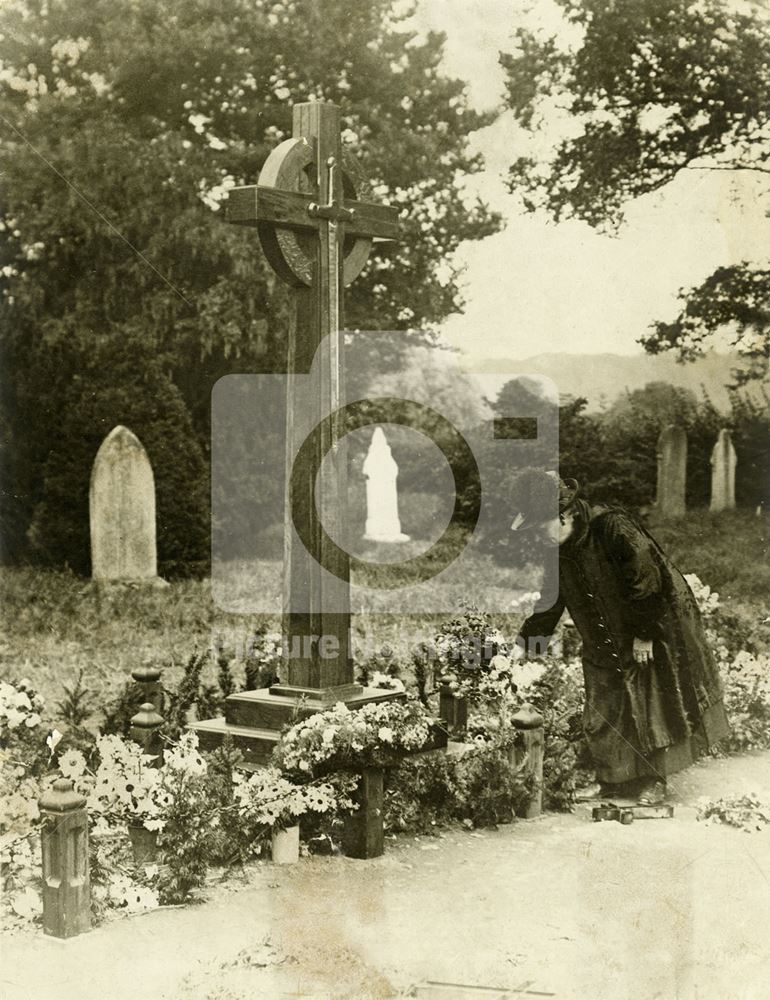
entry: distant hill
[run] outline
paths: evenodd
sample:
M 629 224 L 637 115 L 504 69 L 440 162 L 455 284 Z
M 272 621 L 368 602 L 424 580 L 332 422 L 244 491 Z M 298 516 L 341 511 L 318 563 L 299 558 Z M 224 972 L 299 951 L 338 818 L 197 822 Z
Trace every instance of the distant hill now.
M 649 382 L 661 381 L 692 390 L 700 398 L 704 387 L 716 407 L 722 410 L 729 409 L 729 398 L 725 386 L 730 380 L 731 369 L 739 363 L 735 355 L 712 353 L 694 362 L 679 365 L 670 355 L 640 355 L 547 353 L 519 360 L 509 359 L 485 359 L 473 365 L 473 371 L 497 375 L 500 388 L 513 374 L 538 374 L 550 378 L 557 386 L 561 395 L 587 397 L 589 411 L 595 411 L 610 403 L 621 393 L 641 388 Z

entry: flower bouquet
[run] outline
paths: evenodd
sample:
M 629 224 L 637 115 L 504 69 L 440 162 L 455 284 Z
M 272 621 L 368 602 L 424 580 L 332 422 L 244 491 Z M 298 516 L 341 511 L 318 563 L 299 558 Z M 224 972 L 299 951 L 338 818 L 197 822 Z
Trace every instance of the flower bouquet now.
M 59 757 L 59 768 L 61 775 L 74 781 L 77 789 L 88 797 L 88 811 L 106 825 L 119 822 L 143 826 L 148 830 L 159 831 L 163 826 L 162 808 L 171 802 L 170 792 L 164 788 L 160 770 L 154 766 L 155 758 L 142 752 L 140 747 L 115 735 L 103 735 L 96 741 L 99 761 L 96 771 L 90 775 L 84 755 L 76 750 L 68 750 Z
M 434 644 L 438 657 L 436 680 L 439 685 L 447 687 L 455 696 L 468 698 L 470 702 L 476 703 L 497 692 L 512 689 L 512 680 L 505 666 L 507 647 L 501 632 L 492 626 L 488 616 L 469 606 L 460 616 L 443 625 L 436 636 Z
M 24 679 L 14 684 L 0 680 L 0 749 L 12 750 L 17 760 L 23 762 L 29 773 L 39 775 L 45 772 L 48 762 L 48 755 L 40 733 L 43 726 L 44 700 L 34 689 L 29 680 Z
M 299 848 L 299 818 L 308 813 L 332 813 L 354 807 L 351 795 L 355 786 L 355 779 L 337 776 L 334 780 L 298 785 L 284 777 L 278 769 L 269 767 L 261 769 L 248 777 L 237 771 L 234 775 L 234 798 L 241 822 L 253 827 L 256 832 L 267 829 L 271 835 L 273 860 L 277 863 L 290 863 L 297 860 Z
M 340 770 L 359 771 L 367 767 L 379 767 L 398 762 L 405 752 L 414 752 L 426 745 L 430 732 L 430 716 L 418 700 L 402 702 L 389 701 L 371 703 L 351 712 L 342 702 L 325 712 L 314 714 L 291 728 L 283 735 L 274 752 L 273 762 L 287 773 L 308 777 Z

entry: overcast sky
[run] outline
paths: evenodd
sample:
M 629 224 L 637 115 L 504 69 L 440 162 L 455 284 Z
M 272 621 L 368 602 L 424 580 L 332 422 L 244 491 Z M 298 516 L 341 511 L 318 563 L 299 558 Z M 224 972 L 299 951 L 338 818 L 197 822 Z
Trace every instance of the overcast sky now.
M 492 126 L 472 135 L 473 148 L 484 153 L 487 169 L 470 183 L 506 220 L 505 230 L 483 241 L 463 244 L 458 258 L 465 267 L 466 313 L 449 318 L 443 329 L 450 340 L 474 358 L 501 357 L 522 358 L 547 351 L 639 353 L 638 339 L 654 319 L 671 319 L 677 313 L 676 296 L 678 289 L 699 283 L 719 265 L 766 258 L 770 239 L 770 222 L 759 209 L 757 195 L 768 186 L 759 174 L 698 172 L 684 174 L 662 190 L 628 205 L 626 225 L 616 238 L 596 233 L 584 223 L 572 222 L 556 225 L 542 216 L 519 213 L 513 196 L 506 193 L 501 176 L 523 144 L 510 115 L 503 114 Z M 416 23 L 420 29 L 442 30 L 447 34 L 444 69 L 468 82 L 471 99 L 478 109 L 498 108 L 503 90 L 503 75 L 497 60 L 498 50 L 504 49 L 524 5 L 518 0 L 418 0 Z M 536 0 L 531 18 L 557 29 L 559 12 L 552 0 Z M 560 125 L 554 122 L 554 138 Z

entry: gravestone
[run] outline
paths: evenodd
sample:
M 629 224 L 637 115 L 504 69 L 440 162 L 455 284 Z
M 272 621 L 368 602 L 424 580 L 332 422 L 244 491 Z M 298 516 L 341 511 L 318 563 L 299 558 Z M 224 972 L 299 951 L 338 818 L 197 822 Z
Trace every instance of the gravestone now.
M 716 512 L 735 508 L 735 487 L 736 455 L 729 429 L 723 428 L 720 432 L 716 443 L 712 451 L 710 460 L 711 466 L 711 492 L 710 511 Z
M 138 438 L 124 426 L 120 425 L 113 429 L 100 446 L 93 464 L 89 495 L 92 577 L 96 582 L 135 581 L 159 582 L 157 576 L 155 488 L 152 468 L 145 450 Z
M 656 505 L 659 514 L 668 517 L 682 517 L 685 512 L 686 467 L 687 455 L 687 437 L 684 428 L 673 425 L 669 425 L 660 432 L 657 445 L 657 482 Z
M 391 449 L 382 427 L 376 427 L 363 466 L 363 473 L 366 479 L 366 492 L 367 514 L 365 525 L 365 536 L 367 540 L 390 543 L 408 541 L 408 536 L 402 532 L 398 510 L 398 499 L 397 488 L 398 466 L 392 455 Z

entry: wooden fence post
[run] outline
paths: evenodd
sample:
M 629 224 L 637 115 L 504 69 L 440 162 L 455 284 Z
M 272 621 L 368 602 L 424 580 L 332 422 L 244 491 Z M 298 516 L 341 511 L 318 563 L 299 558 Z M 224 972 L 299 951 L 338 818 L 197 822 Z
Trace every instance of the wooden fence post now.
M 345 818 L 343 833 L 343 853 L 348 857 L 362 859 L 380 857 L 384 852 L 383 803 L 383 783 L 384 777 L 383 768 L 365 768 L 361 775 L 356 796 L 358 807 L 355 812 Z
M 60 938 L 69 938 L 87 931 L 91 928 L 88 838 L 88 818 L 85 798 L 75 792 L 71 779 L 59 778 L 54 782 L 53 787 L 40 798 L 39 805 L 42 821 L 43 915 L 43 928 L 45 933 Z
M 131 676 L 141 689 L 142 703 L 151 703 L 157 713 L 161 713 L 163 705 L 163 699 L 162 686 L 160 681 L 161 669 L 149 665 L 145 665 L 136 668 L 131 672 Z
M 162 745 L 160 737 L 160 728 L 163 723 L 163 718 L 155 709 L 151 702 L 146 702 L 141 705 L 138 713 L 131 718 L 130 738 L 141 746 L 144 753 L 155 757 L 155 765 L 159 767 L 162 762 Z
M 447 725 L 448 730 L 452 732 L 463 733 L 467 730 L 468 710 L 467 698 L 457 695 L 448 685 L 442 684 L 439 689 L 439 716 Z
M 524 703 L 512 717 L 513 724 L 521 736 L 521 745 L 517 746 L 514 755 L 514 763 L 517 768 L 523 765 L 526 774 L 530 775 L 535 779 L 536 785 L 533 795 L 526 807 L 522 810 L 523 818 L 534 818 L 542 813 L 542 799 L 544 740 L 543 718 L 530 703 Z

